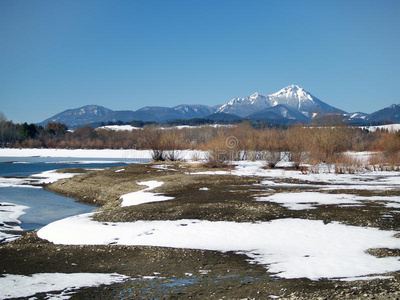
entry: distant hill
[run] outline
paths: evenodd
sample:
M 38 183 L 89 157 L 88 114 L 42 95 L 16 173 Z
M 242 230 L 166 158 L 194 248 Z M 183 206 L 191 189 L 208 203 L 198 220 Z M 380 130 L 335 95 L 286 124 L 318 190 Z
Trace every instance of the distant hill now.
M 286 121 L 286 123 L 290 123 L 291 121 L 295 122 L 296 121 L 303 121 L 308 122 L 309 118 L 296 110 L 290 108 L 285 105 L 280 104 L 280 105 L 275 106 L 267 108 L 259 112 L 254 113 L 248 116 L 249 119 L 255 121 L 260 121 L 267 122 L 273 120 L 277 120 Z
M 205 119 L 217 121 L 226 121 L 241 120 L 242 118 L 236 115 L 224 113 L 214 113 L 204 117 Z
M 65 123 L 70 128 L 74 128 L 85 125 L 99 125 L 103 123 L 122 121 L 123 123 L 134 121 L 153 121 L 161 123 L 171 120 L 183 119 L 202 118 L 213 113 L 216 109 L 205 105 L 180 105 L 173 108 L 150 106 L 144 107 L 136 111 L 131 111 L 127 110 L 121 111 L 115 111 L 96 105 L 89 105 L 74 109 L 70 109 L 62 112 L 41 122 L 38 125 L 46 126 L 47 122 L 56 122 Z
M 95 105 L 87 105 L 82 107 L 74 109 L 69 109 L 53 116 L 45 120 L 38 124 L 39 125 L 46 126 L 47 123 L 52 122 L 57 122 L 64 123 L 70 128 L 72 128 L 92 123 L 98 122 L 108 115 L 114 111 L 107 108 L 101 106 Z
M 375 112 L 367 116 L 368 121 L 378 123 L 399 123 L 400 121 L 400 105 L 393 104 L 393 105 Z

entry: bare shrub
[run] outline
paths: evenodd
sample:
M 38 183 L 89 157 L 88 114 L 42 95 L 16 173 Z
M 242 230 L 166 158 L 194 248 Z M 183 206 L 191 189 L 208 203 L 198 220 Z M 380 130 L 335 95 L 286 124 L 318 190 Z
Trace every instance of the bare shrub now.
M 374 171 L 379 171 L 384 170 L 386 162 L 386 160 L 382 152 L 372 153 L 369 159 L 368 165 L 371 170 Z
M 273 168 L 275 168 L 277 165 L 283 158 L 282 152 L 278 151 L 265 151 L 264 154 L 265 159 L 268 167 Z
M 150 150 L 151 156 L 153 161 L 163 161 L 165 160 L 164 156 L 164 152 L 165 150 L 162 138 L 163 131 L 161 129 L 153 127 L 148 127 L 143 130 L 142 135 L 143 133 L 142 138 L 143 138 L 145 147 Z
M 335 162 L 343 153 L 351 148 L 351 136 L 347 127 L 339 125 L 334 126 L 327 126 L 315 128 L 313 130 L 312 144 L 310 148 L 312 149 L 310 153 L 317 159 L 326 164 L 331 164 Z
M 164 149 L 163 153 L 164 157 L 164 160 L 175 161 L 179 161 L 183 160 L 184 156 L 184 152 L 182 150 L 186 148 L 186 144 L 182 137 L 177 129 L 171 129 L 173 130 L 168 130 L 163 132 L 162 137 L 160 142 L 162 146 L 160 146 Z
M 383 151 L 383 153 L 388 160 L 391 159 L 389 160 L 395 161 L 399 159 L 395 158 L 399 155 L 400 149 L 400 134 L 397 132 L 393 133 L 388 133 L 382 136 L 379 142 L 381 150 Z
M 389 154 L 382 152 L 378 152 L 371 156 L 371 157 L 369 161 L 369 166 L 371 170 L 376 171 L 400 171 L 400 155 L 399 153 L 395 153 Z
M 228 164 L 228 160 L 225 152 L 216 149 L 212 150 L 208 150 L 203 165 L 208 168 L 217 168 L 226 167 Z
M 263 130 L 258 130 L 252 127 L 249 122 L 244 122 L 238 126 L 231 132 L 231 136 L 234 136 L 237 140 L 237 145 L 236 147 L 238 151 L 237 156 L 237 160 L 255 160 L 260 157 L 260 153 L 263 149 Z
M 286 137 L 286 142 L 289 153 L 289 159 L 293 162 L 295 169 L 299 169 L 301 164 L 302 164 L 307 160 L 310 150 L 310 146 L 312 139 L 312 130 L 301 125 L 297 125 L 287 130 Z
M 271 129 L 264 132 L 264 159 L 266 160 L 267 166 L 272 167 L 270 168 L 275 168 L 276 166 L 284 157 L 282 154 L 286 149 L 284 134 L 282 130 Z
M 232 136 L 225 137 L 221 132 L 216 138 L 207 144 L 208 149 L 205 160 L 205 166 L 214 168 L 219 167 L 223 167 L 227 165 L 228 161 L 232 161 L 238 157 L 237 142 L 238 144 L 236 137 Z
M 191 158 L 193 160 L 191 161 L 196 161 L 196 162 L 201 160 L 201 155 L 199 151 L 194 151 Z
M 359 158 L 348 155 L 343 155 L 338 159 L 336 160 L 334 165 L 335 167 L 335 173 L 338 174 L 353 174 L 362 172 L 366 170 L 367 164 L 360 159 Z

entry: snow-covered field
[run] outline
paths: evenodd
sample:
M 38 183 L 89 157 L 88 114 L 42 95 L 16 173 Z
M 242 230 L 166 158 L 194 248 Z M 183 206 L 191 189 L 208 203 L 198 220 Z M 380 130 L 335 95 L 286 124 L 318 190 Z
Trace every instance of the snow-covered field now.
M 82 158 L 111 158 L 122 159 L 126 158 L 151 159 L 150 151 L 145 150 L 124 150 L 106 149 L 102 150 L 82 149 L 40 149 L 42 148 L 28 149 L 24 148 L 20 149 L 4 148 L 0 148 L 0 157 L 54 157 L 63 158 L 67 157 Z
M 388 130 L 390 132 L 399 131 L 400 129 L 400 124 L 390 124 L 388 125 L 370 126 L 363 126 L 360 128 L 364 128 L 372 132 L 375 132 L 377 130 Z
M 217 128 L 220 127 L 233 127 L 236 125 L 227 125 L 215 124 L 212 124 L 208 125 L 203 125 L 195 126 L 187 125 L 183 125 L 168 127 L 161 127 L 159 128 L 165 130 L 176 129 L 191 129 L 209 127 Z M 96 128 L 99 129 L 105 129 L 115 131 L 128 131 L 139 130 L 143 130 L 143 128 L 141 127 L 136 127 L 129 125 L 105 125 L 107 126 L 103 126 Z
M 369 131 L 374 132 L 377 130 L 387 130 L 390 132 L 399 131 L 400 129 L 400 124 L 387 124 L 389 125 L 367 126 L 361 126 L 361 128 L 369 130 Z M 132 125 L 108 125 L 104 126 L 98 128 L 100 129 L 105 129 L 115 131 L 125 131 L 142 130 L 143 128 L 131 126 Z M 176 126 L 165 128 L 161 128 L 164 129 L 177 129 L 190 128 L 188 129 L 207 127 L 232 127 L 235 125 L 220 125 L 216 124 L 214 125 L 192 126 L 186 125 Z
M 121 150 L 111 149 L 94 150 L 92 149 L 39 149 L 41 148 L 28 149 L 24 148 L 20 149 L 0 148 L 0 157 L 41 157 L 64 158 L 111 158 L 128 163 L 139 162 L 147 162 L 151 160 L 151 152 L 148 150 L 120 149 Z M 202 157 L 205 155 L 205 151 L 188 150 L 180 150 L 176 151 L 176 155 L 184 160 L 191 160 L 195 157 Z
M 326 224 L 319 220 L 309 220 L 292 218 L 253 223 L 216 222 L 196 220 L 156 221 L 144 221 L 117 223 L 94 222 L 92 213 L 67 218 L 50 224 L 39 230 L 38 236 L 57 244 L 74 245 L 145 245 L 224 251 L 234 251 L 248 256 L 251 262 L 264 265 L 269 272 L 275 273 L 277 277 L 288 278 L 300 278 L 305 277 L 315 281 L 321 278 L 344 280 L 367 280 L 375 278 L 384 278 L 381 274 L 400 270 L 400 257 L 377 258 L 364 252 L 371 248 L 381 248 L 400 249 L 400 239 L 395 237 L 396 231 L 386 231 L 375 228 L 350 226 L 337 222 Z M 258 176 L 265 179 L 255 186 L 305 186 L 304 181 L 313 182 L 308 185 L 316 189 L 312 192 L 271 194 L 267 192 L 253 201 L 267 201 L 277 203 L 292 210 L 313 209 L 320 205 L 336 205 L 342 207 L 353 205 L 359 206 L 371 201 L 380 203 L 391 209 L 392 213 L 400 214 L 400 198 L 395 196 L 378 196 L 364 197 L 347 194 L 328 194 L 323 192 L 330 189 L 387 190 L 398 190 L 400 186 L 400 172 L 371 172 L 337 175 L 333 173 L 303 174 L 299 172 L 279 169 L 263 169 L 263 162 L 238 162 L 234 170 L 190 173 L 186 175 L 197 174 L 251 176 Z M 28 155 L 71 157 L 121 157 L 124 150 L 24 150 L 14 151 L 9 156 Z M 150 192 L 155 188 L 161 186 L 163 182 L 148 181 L 139 183 L 148 187 L 142 191 L 122 195 L 122 207 L 157 201 L 167 201 L 172 198 Z M 41 284 L 31 278 L 38 277 L 43 282 L 48 274 L 38 274 L 30 278 L 20 277 L 11 274 L 0 279 L 0 287 L 8 285 L 13 281 L 16 286 L 25 283 L 34 290 L 39 286 L 39 291 L 48 291 L 47 287 L 41 290 Z M 17 291 L 5 290 L 13 297 L 20 297 Z M 114 278 L 123 279 L 114 274 L 103 281 L 105 283 Z M 14 214 L 22 213 L 23 208 L 15 207 Z M 89 283 L 94 275 L 87 274 Z M 0 156 L 5 155 L 7 151 L 0 151 Z M 0 292 L 0 297 L 6 297 L 4 292 Z M 287 179 L 293 179 L 291 183 L 286 183 Z M 211 192 L 208 188 L 204 188 L 204 192 Z M 61 290 L 71 286 L 66 284 Z M 117 172 L 124 172 L 123 167 Z

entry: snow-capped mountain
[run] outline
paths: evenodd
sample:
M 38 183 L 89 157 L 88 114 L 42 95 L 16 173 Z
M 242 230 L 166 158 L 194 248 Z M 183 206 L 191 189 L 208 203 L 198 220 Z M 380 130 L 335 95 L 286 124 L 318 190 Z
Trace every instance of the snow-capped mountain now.
M 209 106 L 205 105 L 191 105 L 184 104 L 176 106 L 173 109 L 178 112 L 186 118 L 197 118 L 206 116 L 214 113 L 215 109 Z
M 256 93 L 250 96 L 243 98 L 235 98 L 218 108 L 217 112 L 221 112 L 239 115 L 240 117 L 245 117 L 258 112 L 267 108 L 279 105 L 283 105 L 291 109 L 298 111 L 308 118 L 314 118 L 317 114 L 340 113 L 344 113 L 344 112 L 323 102 L 302 88 L 296 85 L 290 85 L 271 95 L 263 95 Z
M 144 107 L 136 111 L 131 111 L 127 110 L 123 111 L 116 111 L 97 105 L 89 105 L 74 109 L 70 109 L 60 113 L 39 123 L 38 125 L 46 126 L 47 123 L 52 122 L 56 122 L 65 123 L 70 129 L 89 124 L 96 124 L 119 121 L 126 122 L 130 122 L 134 120 L 141 121 L 148 121 L 163 122 L 171 120 L 183 119 L 202 118 L 215 112 L 215 108 L 204 105 L 187 105 L 183 104 L 172 108 L 165 107 L 149 106 Z
M 113 112 L 113 111 L 107 108 L 101 106 L 95 105 L 88 105 L 79 108 L 66 110 L 51 117 L 38 124 L 39 125 L 46 126 L 47 123 L 52 122 L 57 122 L 64 123 L 68 125 L 68 127 L 75 127 L 96 122 L 102 119 L 106 116 Z
M 268 96 L 261 95 L 257 93 L 255 93 L 250 96 L 243 98 L 235 98 L 219 107 L 216 111 L 216 113 L 225 113 L 237 115 L 241 117 L 246 117 L 252 114 L 263 110 L 271 106 L 269 102 Z
M 134 112 L 134 120 L 149 121 L 163 122 L 171 120 L 184 119 L 201 118 L 214 113 L 215 109 L 211 107 L 204 105 L 192 105 L 182 104 L 172 108 L 166 107 L 150 106 L 144 107 Z
M 371 114 L 357 113 L 347 113 L 323 102 L 302 88 L 296 85 L 290 85 L 273 94 L 263 95 L 256 93 L 244 98 L 235 98 L 225 104 L 215 106 L 182 104 L 171 108 L 167 107 L 147 106 L 135 111 L 114 111 L 98 105 L 89 105 L 74 109 L 70 109 L 49 118 L 38 124 L 44 126 L 49 122 L 56 122 L 65 123 L 70 129 L 89 124 L 96 125 L 102 123 L 121 121 L 125 123 L 133 121 L 149 121 L 161 123 L 168 121 L 201 118 L 213 120 L 234 120 L 245 118 L 256 121 L 279 124 L 292 124 L 298 122 L 306 122 L 315 118 L 323 119 L 325 115 L 334 114 L 341 115 L 345 123 L 354 125 L 375 123 L 400 122 L 400 104 L 388 107 Z

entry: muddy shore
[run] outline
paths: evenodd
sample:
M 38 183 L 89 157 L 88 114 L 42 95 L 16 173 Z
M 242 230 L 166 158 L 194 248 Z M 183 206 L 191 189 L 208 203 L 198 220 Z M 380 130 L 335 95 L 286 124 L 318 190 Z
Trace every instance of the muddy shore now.
M 400 299 L 400 272 L 385 274 L 394 278 L 347 282 L 335 280 L 281 279 L 269 273 L 267 268 L 249 262 L 247 256 L 231 252 L 225 253 L 210 251 L 156 247 L 106 246 L 67 246 L 55 245 L 37 237 L 36 232 L 30 232 L 20 239 L 0 246 L 1 274 L 30 274 L 48 272 L 99 272 L 124 274 L 134 278 L 121 284 L 82 289 L 71 299 L 189 299 L 267 299 L 271 296 L 278 296 L 283 299 Z M 50 191 L 76 198 L 78 201 L 99 206 L 95 219 L 104 222 L 130 222 L 138 220 L 167 220 L 190 219 L 243 222 L 268 221 L 283 218 L 297 218 L 319 220 L 326 222 L 338 221 L 348 225 L 377 227 L 383 230 L 399 230 L 400 222 L 398 214 L 389 220 L 381 217 L 389 210 L 381 205 L 368 204 L 361 207 L 340 208 L 328 205 L 309 210 L 290 210 L 275 203 L 254 201 L 254 197 L 268 193 L 312 191 L 309 180 L 297 181 L 295 187 L 286 186 L 270 187 L 261 185 L 262 178 L 255 176 L 213 175 L 187 175 L 205 170 L 201 165 L 174 164 L 158 168 L 154 163 L 121 167 L 81 174 L 69 179 L 61 180 L 45 187 Z M 148 180 L 157 180 L 165 183 L 154 191 L 175 198 L 169 201 L 150 203 L 128 207 L 121 207 L 120 195 L 145 188 L 135 183 Z M 400 251 L 393 249 L 370 249 L 369 253 L 378 257 L 399 256 Z M 391 191 L 391 195 L 400 195 L 400 191 Z M 386 191 L 373 191 L 375 196 Z M 156 276 L 152 280 L 145 276 Z

